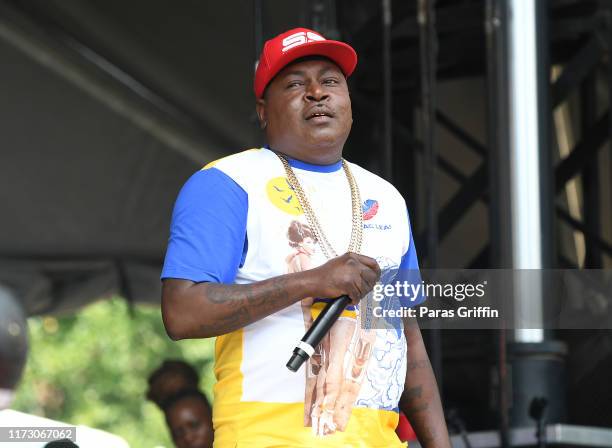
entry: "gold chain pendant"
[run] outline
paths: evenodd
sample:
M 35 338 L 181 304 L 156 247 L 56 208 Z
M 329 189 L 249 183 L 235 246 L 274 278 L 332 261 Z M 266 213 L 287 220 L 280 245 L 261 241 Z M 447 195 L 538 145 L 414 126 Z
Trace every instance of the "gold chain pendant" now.
M 338 255 L 324 233 L 320 224 L 295 174 L 286 157 L 276 152 L 284 167 L 289 184 L 294 191 L 307 220 L 317 239 L 324 255 L 328 259 L 339 256 Z M 346 161 L 342 158 L 342 166 L 348 181 L 351 193 L 352 209 L 352 226 L 350 242 L 347 252 L 359 253 L 361 249 L 363 234 L 363 218 L 359 188 Z

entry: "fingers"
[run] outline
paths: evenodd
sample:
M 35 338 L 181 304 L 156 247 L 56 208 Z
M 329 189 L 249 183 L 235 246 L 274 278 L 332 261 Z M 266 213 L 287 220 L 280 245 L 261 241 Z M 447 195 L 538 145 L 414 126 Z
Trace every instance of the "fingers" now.
M 370 257 L 358 254 L 350 254 L 355 256 L 360 263 L 366 266 L 372 270 L 377 273 L 377 278 L 380 277 L 381 271 L 380 267 L 375 259 L 374 259 Z
M 361 277 L 364 282 L 367 282 L 365 283 L 371 287 L 368 290 L 372 288 L 380 278 L 380 272 L 368 268 L 364 268 L 361 272 Z
M 362 255 L 357 254 L 349 253 L 350 258 L 361 265 L 360 274 L 364 280 L 373 285 L 381 276 L 381 271 L 380 267 L 375 259 Z
M 322 294 L 327 297 L 336 297 L 345 293 L 350 299 L 353 304 L 357 304 L 365 295 L 371 291 L 380 277 L 381 273 L 381 269 L 375 259 L 365 256 L 353 253 L 348 253 L 331 260 L 319 268 L 324 279 L 321 283 L 322 289 Z
M 349 297 L 354 305 L 358 304 L 361 299 L 372 290 L 374 286 L 380 277 L 381 271 L 379 266 L 375 259 L 366 256 L 353 253 L 348 253 L 343 256 L 348 258 L 345 263 L 358 271 L 352 274 L 353 280 L 350 287 Z
M 348 286 L 348 290 L 347 294 L 351 300 L 351 304 L 354 305 L 358 304 L 362 297 L 362 289 L 361 283 L 363 283 L 358 280 L 354 279 Z
M 356 303 L 360 301 L 364 297 L 373 289 L 377 282 L 380 277 L 379 273 L 371 269 L 364 266 L 360 273 L 360 277 L 356 279 L 356 288 L 358 291 L 359 296 L 356 300 Z

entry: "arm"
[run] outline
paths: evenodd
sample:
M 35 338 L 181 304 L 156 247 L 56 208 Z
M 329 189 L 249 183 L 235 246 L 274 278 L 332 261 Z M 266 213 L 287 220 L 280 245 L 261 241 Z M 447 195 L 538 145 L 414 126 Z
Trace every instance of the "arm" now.
M 162 313 L 165 326 L 171 339 L 196 338 L 206 338 L 230 332 L 243 327 L 309 296 L 315 281 L 311 272 L 300 272 L 281 276 L 255 283 L 243 285 L 229 285 L 206 282 L 196 283 L 187 280 L 173 279 L 164 280 L 162 290 Z
M 372 289 L 380 274 L 376 260 L 353 254 L 345 254 L 314 270 L 284 275 L 247 285 L 233 285 L 236 274 L 246 255 L 246 230 L 248 210 L 248 195 L 230 176 L 212 167 L 194 174 L 182 188 L 174 208 L 169 242 L 162 274 L 162 314 L 167 333 L 173 339 L 212 337 L 234 331 L 288 306 L 306 297 L 337 297 L 347 293 L 355 303 Z
M 416 433 L 421 445 L 425 448 L 446 448 L 451 446 L 446 425 L 436 380 L 423 341 L 420 329 L 415 318 L 406 318 L 403 320 L 404 326 L 404 332 L 407 343 L 407 367 L 404 392 L 401 396 L 399 406 L 407 417 Z M 402 258 L 400 269 L 403 275 L 407 276 L 406 281 L 417 284 L 421 282 L 418 261 L 408 215 L 406 213 L 409 239 L 407 251 Z M 410 306 L 415 306 L 426 299 L 422 295 L 417 302 L 410 304 Z
M 321 266 L 307 271 L 283 275 L 266 280 L 246 285 L 231 285 L 207 282 L 196 283 L 191 281 L 169 278 L 164 280 L 162 291 L 162 314 L 167 333 L 172 339 L 203 338 L 224 334 L 243 327 L 307 297 L 337 297 L 344 294 L 349 295 L 354 305 L 372 289 L 380 275 L 380 270 L 376 261 L 368 257 L 349 253 L 333 259 Z
M 420 443 L 425 448 L 447 448 L 451 447 L 440 398 L 436 381 L 423 341 L 419 326 L 414 318 L 405 318 L 404 323 L 404 332 L 407 342 L 407 368 L 404 392 L 400 399 L 400 408 L 406 415 L 416 433 Z

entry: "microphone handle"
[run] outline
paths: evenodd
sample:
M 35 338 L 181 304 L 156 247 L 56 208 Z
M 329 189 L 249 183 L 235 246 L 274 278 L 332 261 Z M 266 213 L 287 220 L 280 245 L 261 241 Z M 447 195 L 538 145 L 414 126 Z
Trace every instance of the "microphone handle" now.
M 296 372 L 307 359 L 313 354 L 315 349 L 320 343 L 323 338 L 328 332 L 333 324 L 337 321 L 343 311 L 350 302 L 350 297 L 343 295 L 328 303 L 315 320 L 296 347 L 294 348 L 292 356 L 286 365 L 289 370 Z

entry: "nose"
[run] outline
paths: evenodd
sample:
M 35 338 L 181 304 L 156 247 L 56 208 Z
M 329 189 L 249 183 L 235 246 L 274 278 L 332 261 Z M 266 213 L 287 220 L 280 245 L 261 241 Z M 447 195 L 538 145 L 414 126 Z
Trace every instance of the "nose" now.
M 314 102 L 320 102 L 325 100 L 329 98 L 329 94 L 325 90 L 323 86 L 318 82 L 311 82 L 309 86 L 305 93 L 306 100 Z
M 189 431 L 185 433 L 184 440 L 186 442 L 186 446 L 189 447 L 193 446 L 197 439 L 198 435 L 196 431 Z

